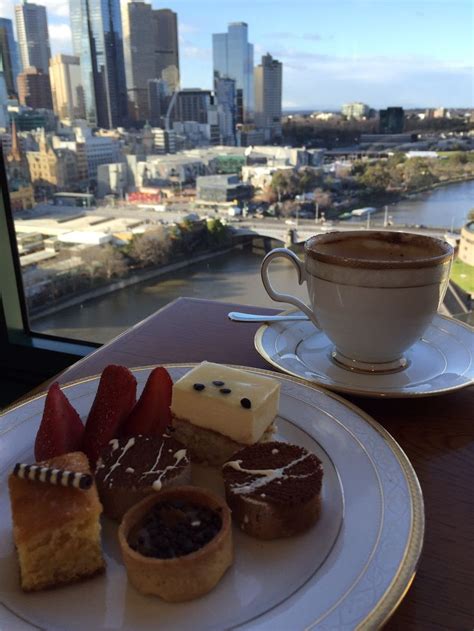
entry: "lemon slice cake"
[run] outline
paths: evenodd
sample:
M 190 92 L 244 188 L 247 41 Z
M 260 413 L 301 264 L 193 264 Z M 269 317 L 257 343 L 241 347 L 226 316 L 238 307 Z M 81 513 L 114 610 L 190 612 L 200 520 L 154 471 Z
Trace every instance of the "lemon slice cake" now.
M 246 446 L 271 439 L 275 430 L 274 420 L 278 410 L 280 385 L 277 380 L 248 371 L 209 362 L 203 362 L 185 375 L 174 384 L 171 407 L 174 436 L 188 448 L 193 460 L 214 465 L 221 465 L 237 451 Z

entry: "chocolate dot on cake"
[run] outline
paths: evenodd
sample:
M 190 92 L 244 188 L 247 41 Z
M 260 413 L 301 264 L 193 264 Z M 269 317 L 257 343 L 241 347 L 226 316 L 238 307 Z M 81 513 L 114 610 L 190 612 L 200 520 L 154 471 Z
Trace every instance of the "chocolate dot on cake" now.
M 225 381 L 215 380 L 211 383 L 217 387 L 220 387 L 225 385 Z
M 229 394 L 231 393 L 231 389 L 229 388 L 220 388 L 220 392 L 223 394 Z
M 240 402 L 242 407 L 246 409 L 250 409 L 251 407 L 251 401 L 247 398 L 242 398 Z
M 193 386 L 194 390 L 199 391 L 201 391 L 205 389 L 205 385 L 200 383 L 194 383 Z
M 320 497 L 323 473 L 322 463 L 316 456 L 300 446 L 277 442 L 266 442 L 249 446 L 236 453 L 231 459 L 222 466 L 227 501 L 237 524 L 245 523 L 245 532 L 258 538 L 267 539 L 291 536 L 307 529 L 317 521 L 320 511 Z

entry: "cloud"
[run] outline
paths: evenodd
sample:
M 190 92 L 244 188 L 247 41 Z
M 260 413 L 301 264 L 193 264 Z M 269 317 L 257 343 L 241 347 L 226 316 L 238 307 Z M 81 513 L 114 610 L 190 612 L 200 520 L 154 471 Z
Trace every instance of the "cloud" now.
M 306 33 L 308 34 L 303 34 L 301 37 L 302 39 L 312 41 L 320 41 L 324 38 L 322 36 L 316 33 L 310 34 L 312 33 Z
M 14 21 L 14 3 L 10 0 L 0 0 L 0 15 L 3 17 L 11 19 Z
M 66 23 L 57 23 L 55 24 L 49 24 L 49 33 L 50 39 L 60 45 L 71 41 L 72 36 L 70 26 Z
M 263 37 L 271 39 L 285 39 L 299 37 L 293 33 L 289 32 L 270 32 L 265 34 L 264 33 Z
M 51 46 L 53 54 L 60 53 L 70 53 L 72 50 L 72 36 L 69 24 L 65 23 L 49 23 L 48 27 Z
M 285 40 L 290 39 L 296 40 L 319 41 L 324 40 L 323 36 L 317 33 L 304 33 L 304 34 L 289 32 L 268 32 L 262 36 L 266 39 L 281 39 Z
M 284 100 L 289 97 L 303 109 L 315 108 L 322 109 L 333 109 L 348 101 L 361 100 L 376 108 L 389 105 L 403 105 L 407 107 L 433 107 L 441 104 L 450 107 L 474 105 L 472 101 L 472 78 L 473 68 L 463 61 L 439 60 L 431 57 L 413 56 L 402 56 L 395 58 L 380 56 L 357 57 L 322 55 L 290 49 L 278 50 L 278 58 L 283 61 L 283 74 Z
M 181 52 L 184 57 L 190 59 L 199 59 L 208 61 L 211 59 L 212 53 L 211 48 L 203 48 L 193 45 L 186 45 L 181 48 Z
M 185 23 L 179 21 L 178 24 L 178 31 L 182 34 L 188 34 L 195 33 L 199 32 L 199 28 L 191 24 Z

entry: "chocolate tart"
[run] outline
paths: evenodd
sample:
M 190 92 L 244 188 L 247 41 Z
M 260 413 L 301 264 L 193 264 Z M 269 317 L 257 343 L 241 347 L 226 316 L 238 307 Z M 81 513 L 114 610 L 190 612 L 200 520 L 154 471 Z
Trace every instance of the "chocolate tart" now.
M 232 531 L 230 511 L 224 500 L 205 489 L 189 486 L 166 489 L 156 496 L 149 496 L 127 511 L 121 523 L 118 534 L 124 562 L 130 582 L 141 594 L 156 595 L 169 602 L 180 602 L 200 597 L 214 588 L 233 561 Z M 218 523 L 216 534 L 196 550 L 189 553 L 174 552 L 182 548 L 181 528 L 176 525 L 192 518 L 191 524 L 199 534 L 200 520 L 189 516 L 202 509 L 202 514 L 214 513 Z M 159 511 L 169 520 L 170 514 L 175 523 L 169 522 L 171 528 L 166 528 L 166 545 L 154 543 L 151 546 L 157 553 L 167 555 L 167 559 L 143 554 L 137 550 L 137 540 L 145 538 L 140 535 L 145 524 L 149 528 L 148 532 L 151 538 L 163 535 L 163 528 L 157 523 L 153 526 L 149 526 L 151 517 Z
M 222 468 L 227 502 L 232 512 L 233 519 L 245 533 L 260 539 L 272 539 L 288 537 L 304 532 L 318 520 L 321 508 L 321 494 L 323 471 L 322 464 L 318 458 L 303 447 L 281 442 L 274 441 L 265 443 L 259 443 L 245 448 L 233 455 L 231 460 L 225 463 Z

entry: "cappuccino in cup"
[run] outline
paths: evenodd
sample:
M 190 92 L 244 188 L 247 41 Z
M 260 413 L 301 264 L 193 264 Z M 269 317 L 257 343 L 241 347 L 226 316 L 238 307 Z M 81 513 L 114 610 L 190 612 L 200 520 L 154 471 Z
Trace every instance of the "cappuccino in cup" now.
M 293 304 L 306 314 L 317 327 L 321 329 L 334 344 L 332 357 L 335 362 L 349 369 L 371 372 L 389 372 L 403 369 L 407 363 L 402 354 L 421 337 L 441 304 L 446 292 L 454 249 L 446 242 L 430 237 L 408 233 L 361 230 L 334 232 L 313 236 L 304 245 L 304 263 L 291 251 L 285 248 L 274 249 L 263 259 L 261 271 L 262 280 L 266 290 L 273 300 Z M 269 277 L 269 265 L 275 257 L 287 257 L 296 267 L 299 285 L 306 281 L 310 304 L 306 305 L 294 296 L 280 293 L 273 289 Z

